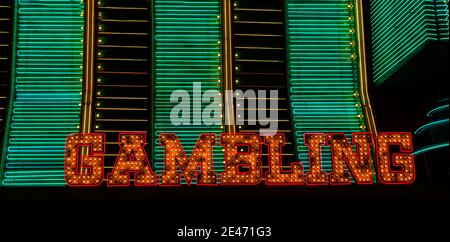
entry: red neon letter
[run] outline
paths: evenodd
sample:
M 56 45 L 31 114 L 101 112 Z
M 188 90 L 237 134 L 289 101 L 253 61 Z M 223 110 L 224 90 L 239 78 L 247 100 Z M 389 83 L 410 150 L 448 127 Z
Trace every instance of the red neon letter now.
M 349 169 L 357 184 L 372 184 L 373 168 L 372 170 L 373 162 L 370 156 L 372 141 L 372 135 L 369 133 L 354 133 L 352 136 L 352 142 L 356 147 L 357 153 L 354 152 L 352 146 L 344 134 L 336 133 L 327 134 L 327 144 L 331 146 L 333 172 L 330 173 L 330 183 L 333 185 L 346 185 L 351 184 Z M 347 165 L 348 171 L 345 165 Z
M 308 146 L 309 150 L 309 171 L 306 175 L 307 177 L 307 185 L 328 185 L 328 180 L 327 173 L 322 170 L 321 151 L 321 147 L 325 142 L 325 135 L 321 133 L 314 134 L 312 133 L 304 133 L 304 143 Z
M 285 143 L 285 138 L 284 134 L 277 134 L 273 136 L 265 136 L 265 142 L 268 146 L 269 165 L 270 171 L 266 173 L 266 178 L 265 183 L 268 185 L 293 185 L 304 184 L 304 178 L 303 169 L 302 165 L 298 162 L 292 163 L 290 171 L 286 172 L 282 172 L 282 148 Z
M 221 134 L 221 144 L 225 147 L 224 151 L 225 161 L 225 171 L 221 175 L 221 184 L 228 185 L 257 185 L 261 180 L 261 171 L 260 148 L 261 143 L 260 138 L 257 134 Z M 238 151 L 238 147 L 247 147 L 248 151 Z M 249 172 L 241 172 L 240 168 L 246 167 Z
M 113 171 L 108 176 L 108 186 L 130 186 L 130 173 L 134 173 L 134 182 L 135 186 L 147 186 L 156 185 L 156 177 L 151 169 L 144 147 L 146 143 L 146 137 L 145 133 L 127 134 L 129 133 L 121 133 L 119 136 L 121 147 L 121 149 L 117 157 Z
M 389 184 L 410 184 L 414 182 L 415 178 L 415 170 L 414 157 L 412 153 L 413 149 L 411 133 L 380 133 L 377 138 L 377 155 L 379 174 L 379 178 L 382 183 Z M 389 148 L 393 146 L 400 146 L 400 153 L 396 153 L 392 154 L 392 161 Z M 391 168 L 397 168 L 396 172 Z
M 103 181 L 103 176 L 104 160 L 103 155 L 105 151 L 104 142 L 105 137 L 104 134 L 73 134 L 68 137 L 66 141 L 65 164 L 65 180 L 68 186 L 99 186 Z M 80 146 L 90 147 L 89 151 L 93 154 L 91 155 L 82 155 L 80 163 L 78 159 L 78 153 L 80 149 Z
M 160 145 L 165 146 L 165 171 L 162 176 L 161 185 L 177 185 L 181 184 L 181 177 L 179 173 L 177 173 L 177 160 L 181 171 L 188 185 L 190 185 L 197 172 L 199 164 L 201 163 L 201 173 L 197 175 L 197 185 L 217 185 L 217 173 L 213 172 L 212 146 L 214 146 L 216 139 L 215 134 L 201 134 L 191 154 L 190 159 L 188 159 L 184 150 L 176 134 L 166 134 L 164 133 L 160 135 Z

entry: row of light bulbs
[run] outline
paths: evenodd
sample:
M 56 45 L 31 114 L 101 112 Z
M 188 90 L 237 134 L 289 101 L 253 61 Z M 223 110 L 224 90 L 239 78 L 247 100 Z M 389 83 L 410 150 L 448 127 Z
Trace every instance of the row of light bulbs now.
M 225 170 L 221 175 L 221 185 L 255 185 L 260 183 L 263 175 L 260 157 L 262 144 L 268 145 L 269 171 L 265 173 L 265 183 L 269 185 L 294 185 L 298 184 L 319 185 L 338 185 L 351 184 L 353 179 L 358 184 L 373 184 L 374 164 L 371 158 L 373 141 L 371 133 L 353 133 L 352 142 L 348 141 L 345 134 L 335 134 L 309 133 L 305 134 L 305 144 L 309 149 L 309 169 L 305 177 L 302 165 L 298 162 L 292 163 L 289 171 L 282 170 L 282 148 L 285 143 L 284 133 L 264 138 L 263 143 L 259 135 L 251 133 L 223 133 L 221 137 L 221 145 L 224 146 Z M 218 174 L 214 172 L 213 163 L 213 148 L 217 138 L 215 134 L 201 134 L 189 158 L 186 154 L 179 139 L 176 134 L 164 133 L 160 135 L 160 145 L 165 146 L 165 172 L 161 175 L 160 184 L 170 186 L 181 185 L 182 175 L 189 185 L 196 176 L 198 185 L 216 185 L 218 181 Z M 75 134 L 68 137 L 66 144 L 65 174 L 67 185 L 78 186 L 99 186 L 103 181 L 105 134 L 93 134 Z M 382 133 L 377 136 L 377 160 L 379 180 L 383 183 L 392 184 L 412 183 L 415 178 L 415 171 L 414 158 L 412 154 L 412 135 L 408 133 Z M 142 133 L 119 134 L 121 148 L 112 172 L 107 175 L 107 186 L 129 186 L 133 173 L 135 186 L 147 186 L 156 185 L 157 177 L 152 170 L 145 151 L 146 135 Z M 326 144 L 331 147 L 333 170 L 330 174 L 322 170 L 321 147 Z M 90 146 L 93 154 L 78 157 L 80 146 Z M 390 146 L 400 146 L 400 153 L 390 154 L 389 150 Z M 248 171 L 242 172 L 240 167 L 245 167 Z M 352 148 L 356 145 L 356 152 Z M 248 149 L 241 149 L 244 145 Z M 392 167 L 401 168 L 396 170 Z

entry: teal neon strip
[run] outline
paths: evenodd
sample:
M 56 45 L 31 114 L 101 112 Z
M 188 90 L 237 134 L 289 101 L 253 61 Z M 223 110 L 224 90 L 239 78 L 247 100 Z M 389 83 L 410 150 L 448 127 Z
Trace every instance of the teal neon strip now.
M 430 152 L 436 150 L 444 148 L 448 148 L 449 147 L 449 143 L 447 142 L 448 143 L 444 143 L 428 146 L 426 147 L 418 150 L 413 153 L 414 155 L 415 156 L 416 156 Z
M 6 170 L 2 184 L 6 186 L 64 186 L 64 148 L 65 138 L 69 133 L 79 132 L 81 106 L 84 23 L 84 2 L 79 0 L 18 0 L 18 20 L 16 28 L 17 46 L 14 91 L 15 93 L 6 159 Z
M 15 90 L 14 88 L 13 81 L 16 77 L 14 71 L 11 71 L 11 84 L 9 88 L 10 94 L 8 99 L 8 103 L 7 116 L 5 117 L 6 125 L 5 124 L 4 129 L 0 134 L 4 137 L 0 137 L 3 139 L 0 143 L 2 146 L 0 149 L 1 153 L 0 160 L 0 186 L 2 186 L 1 182 L 4 177 L 4 172 L 6 167 L 7 147 L 8 142 L 11 123 L 12 109 L 12 104 L 14 100 L 13 98 L 15 94 Z M 18 10 L 18 2 L 16 1 L 11 5 L 14 9 L 14 14 L 13 16 L 14 20 L 12 36 L 12 52 L 10 53 L 16 53 L 17 49 L 17 36 L 13 34 L 17 32 L 17 26 L 18 20 L 17 22 Z M 12 61 L 12 65 L 11 70 L 14 70 L 16 66 L 16 56 L 13 54 L 11 55 Z
M 438 107 L 431 110 L 427 113 L 427 116 L 430 117 L 437 112 L 439 112 L 446 109 L 449 109 L 449 104 L 445 105 L 443 105 Z
M 447 124 L 448 126 L 449 120 L 450 119 L 442 119 L 444 120 L 440 120 L 429 123 L 422 126 L 418 128 L 415 132 L 416 135 L 421 133 L 426 130 L 436 126 Z
M 309 169 L 307 148 L 304 144 L 304 133 L 323 133 L 336 132 L 345 133 L 350 140 L 352 132 L 366 131 L 359 93 L 359 78 L 357 50 L 357 46 L 354 5 L 354 1 L 326 0 L 309 1 L 297 0 L 287 0 L 288 56 L 290 99 L 298 158 L 305 165 L 305 170 Z M 325 145 L 322 149 L 323 170 L 331 172 L 331 157 L 329 149 Z
M 170 103 L 170 96 L 173 91 L 181 89 L 186 91 L 190 94 L 191 102 L 194 102 L 192 88 L 194 82 L 200 82 L 203 91 L 210 90 L 221 91 L 221 83 L 217 80 L 221 79 L 221 42 L 222 37 L 220 16 L 221 12 L 221 0 L 188 0 L 184 1 L 174 0 L 155 0 L 154 5 L 155 25 L 154 23 L 155 54 L 155 97 L 154 123 L 155 137 L 159 137 L 162 132 L 172 132 L 178 135 L 188 156 L 201 133 L 211 133 L 220 134 L 224 127 L 215 125 L 211 126 L 202 125 L 184 126 L 174 126 L 170 119 L 170 111 L 177 103 Z M 154 150 L 155 170 L 158 174 L 163 172 L 164 151 L 155 138 Z M 218 140 L 217 145 L 214 149 L 214 169 L 218 172 L 223 171 L 223 152 Z M 191 108 L 191 115 L 200 117 L 201 113 L 194 113 Z M 210 103 L 200 103 L 202 110 Z
M 406 62 L 417 52 L 430 41 L 436 40 L 441 41 L 448 41 L 448 0 L 400 0 L 396 1 L 384 0 L 370 0 L 373 52 L 373 61 L 374 81 L 380 83 L 386 79 Z

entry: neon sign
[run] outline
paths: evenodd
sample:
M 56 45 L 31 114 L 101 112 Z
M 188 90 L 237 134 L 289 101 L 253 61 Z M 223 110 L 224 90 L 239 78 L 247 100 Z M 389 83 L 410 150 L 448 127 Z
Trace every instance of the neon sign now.
M 412 141 L 412 135 L 408 133 L 379 133 L 374 143 L 372 133 L 353 133 L 351 143 L 343 133 L 304 133 L 304 140 L 309 152 L 309 171 L 305 171 L 301 162 L 292 163 L 290 169 L 284 171 L 281 165 L 282 149 L 285 143 L 284 134 L 262 137 L 255 133 L 221 133 L 219 145 L 223 146 L 225 171 L 219 174 L 214 171 L 213 162 L 213 149 L 216 145 L 217 135 L 212 133 L 204 133 L 200 135 L 189 157 L 176 134 L 172 133 L 162 133 L 159 138 L 160 145 L 165 149 L 165 169 L 162 174 L 156 174 L 152 169 L 145 150 L 145 133 L 123 133 L 119 135 L 119 141 L 120 149 L 112 172 L 104 176 L 105 135 L 100 133 L 82 134 L 71 134 L 66 141 L 65 170 L 65 180 L 67 185 L 75 187 L 99 186 L 107 179 L 107 187 L 117 187 L 130 186 L 133 180 L 135 186 L 182 186 L 181 177 L 185 179 L 187 185 L 191 185 L 193 178 L 197 179 L 196 185 L 203 186 L 258 185 L 263 181 L 267 185 L 306 185 L 310 186 L 343 185 L 352 184 L 352 179 L 357 184 L 365 185 L 373 184 L 373 176 L 378 172 L 378 180 L 383 184 L 412 184 L 416 178 Z M 332 161 L 332 172 L 328 173 L 322 169 L 321 148 L 325 146 L 330 146 Z M 269 171 L 263 173 L 261 160 L 262 146 L 268 146 Z M 83 147 L 89 147 L 87 154 L 79 154 Z M 376 165 L 372 160 L 370 155 L 374 152 L 376 159 Z M 399 150 L 394 152 L 393 147 Z

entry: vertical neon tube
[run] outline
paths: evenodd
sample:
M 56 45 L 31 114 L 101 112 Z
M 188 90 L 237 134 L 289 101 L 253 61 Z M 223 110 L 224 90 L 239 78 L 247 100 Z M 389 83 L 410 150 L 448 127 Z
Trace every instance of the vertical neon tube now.
M 448 21 L 448 0 L 400 0 L 396 1 L 384 0 L 372 0 L 370 3 L 373 52 L 373 62 L 374 82 L 381 83 L 424 47 L 430 41 L 448 41 L 449 32 Z
M 84 2 L 79 0 L 20 0 L 15 4 L 18 8 L 16 26 L 17 49 L 14 86 L 15 92 L 14 102 L 10 105 L 13 109 L 6 160 L 6 170 L 2 183 L 6 186 L 64 186 L 64 162 L 65 140 L 67 135 L 79 131 L 81 107 L 83 68 Z
M 9 127 L 9 118 L 11 115 L 11 111 L 8 107 L 11 100 L 11 95 L 13 92 L 11 89 L 12 71 L 11 73 L 12 63 L 14 63 L 12 54 L 15 48 L 13 44 L 14 22 L 14 13 L 16 10 L 14 6 L 15 4 L 13 0 L 4 0 L 0 2 L 0 162 L 5 159 L 5 147 L 3 143 L 6 139 Z M 0 163 L 0 182 L 3 177 L 4 163 Z
M 305 170 L 309 170 L 308 159 L 308 148 L 304 144 L 303 133 L 325 133 L 334 132 L 345 133 L 349 138 L 353 132 L 361 132 L 367 130 L 360 94 L 358 59 L 358 43 L 356 31 L 355 5 L 353 0 L 343 1 L 333 0 L 304 1 L 300 0 L 286 0 L 287 11 L 288 57 L 289 84 L 291 108 L 298 159 L 305 164 Z M 329 147 L 323 146 L 322 151 L 322 168 L 327 172 L 331 171 L 331 160 Z
M 193 83 L 201 83 L 202 91 L 213 90 L 221 92 L 222 41 L 221 18 L 221 0 L 188 0 L 184 1 L 174 0 L 154 0 L 154 7 L 155 22 L 154 26 L 155 60 L 154 122 L 155 138 L 159 137 L 160 133 L 176 133 L 189 156 L 198 138 L 201 133 L 221 133 L 224 129 L 222 125 L 206 125 L 197 122 L 201 116 L 201 112 L 193 112 L 195 106 L 204 109 L 209 103 L 193 99 Z M 170 97 L 172 92 L 180 89 L 186 91 L 190 94 L 190 126 L 175 126 L 170 119 L 170 112 L 177 103 L 170 103 Z M 155 173 L 162 173 L 164 169 L 163 165 L 164 153 L 163 147 L 159 146 L 158 140 L 155 140 L 154 149 Z M 222 147 L 214 146 L 214 171 L 219 172 L 223 171 L 223 157 Z

